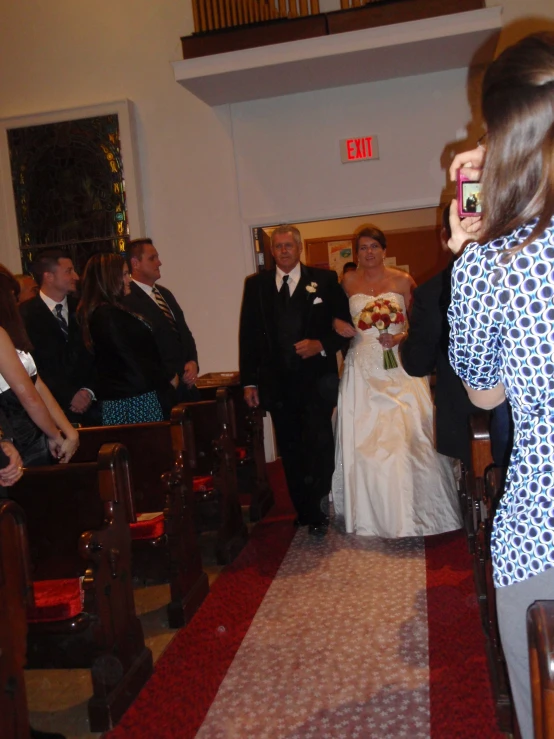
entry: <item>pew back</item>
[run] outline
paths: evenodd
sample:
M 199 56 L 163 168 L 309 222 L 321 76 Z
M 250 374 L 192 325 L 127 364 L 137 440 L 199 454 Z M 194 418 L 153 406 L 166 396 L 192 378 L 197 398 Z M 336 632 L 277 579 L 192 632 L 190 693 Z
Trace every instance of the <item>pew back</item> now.
M 554 739 L 554 601 L 536 601 L 527 611 L 527 627 L 529 650 L 534 727 L 535 739 Z
M 29 563 L 23 511 L 12 501 L 0 499 L 0 736 L 4 739 L 29 739 L 29 727 L 24 675 L 27 627 L 26 618 L 26 605 L 32 597 L 32 585 L 29 574 Z
M 22 478 L 11 490 L 11 494 L 26 513 L 35 589 L 39 580 L 54 581 L 51 587 L 54 592 L 60 578 L 81 578 L 82 611 L 74 616 L 29 625 L 27 657 L 30 667 L 91 667 L 93 696 L 89 702 L 89 718 L 92 731 L 104 731 L 114 726 L 144 685 L 153 670 L 151 651 L 145 647 L 142 628 L 135 612 L 131 572 L 131 543 L 129 519 L 134 517 L 132 502 L 127 450 L 121 444 L 107 444 L 100 449 L 96 463 L 70 464 L 28 469 Z

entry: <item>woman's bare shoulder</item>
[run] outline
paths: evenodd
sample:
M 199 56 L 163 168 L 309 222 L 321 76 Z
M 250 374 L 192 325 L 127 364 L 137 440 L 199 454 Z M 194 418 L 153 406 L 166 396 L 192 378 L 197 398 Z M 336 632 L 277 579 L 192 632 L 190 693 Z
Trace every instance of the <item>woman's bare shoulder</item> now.
M 358 274 L 354 271 L 350 271 L 345 274 L 342 279 L 341 284 L 343 289 L 347 295 L 351 295 L 355 291 L 355 287 L 358 281 Z
M 395 286 L 400 287 L 404 289 L 411 289 L 416 286 L 416 284 L 413 278 L 409 273 L 397 268 L 388 268 L 389 274 L 390 279 L 394 282 Z

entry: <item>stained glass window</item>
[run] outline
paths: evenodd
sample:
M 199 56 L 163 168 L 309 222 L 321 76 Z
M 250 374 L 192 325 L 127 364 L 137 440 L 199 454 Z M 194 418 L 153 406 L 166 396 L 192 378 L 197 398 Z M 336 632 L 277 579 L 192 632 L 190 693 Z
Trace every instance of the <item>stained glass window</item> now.
M 77 269 L 81 271 L 91 253 L 124 251 L 129 232 L 125 196 L 125 185 L 121 153 L 118 116 L 115 114 L 13 129 L 7 131 L 21 255 L 24 269 L 29 267 L 38 251 L 47 247 L 63 249 L 74 262 Z

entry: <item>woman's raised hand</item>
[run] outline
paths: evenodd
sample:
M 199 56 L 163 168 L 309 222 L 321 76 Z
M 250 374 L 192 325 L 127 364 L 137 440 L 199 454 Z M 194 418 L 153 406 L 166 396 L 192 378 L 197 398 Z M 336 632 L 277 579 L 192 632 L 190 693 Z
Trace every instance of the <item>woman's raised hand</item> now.
M 463 175 L 472 181 L 480 181 L 486 153 L 485 147 L 478 146 L 475 149 L 460 153 L 455 156 L 450 167 L 449 172 L 451 181 L 456 181 L 458 172 L 460 169 Z

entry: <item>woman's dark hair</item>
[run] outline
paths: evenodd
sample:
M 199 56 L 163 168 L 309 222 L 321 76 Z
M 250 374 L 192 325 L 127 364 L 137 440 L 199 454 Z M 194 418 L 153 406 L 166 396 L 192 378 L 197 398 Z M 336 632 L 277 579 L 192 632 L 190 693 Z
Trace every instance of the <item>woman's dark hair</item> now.
M 554 212 L 554 33 L 540 33 L 528 36 L 505 50 L 488 68 L 484 77 L 482 92 L 482 111 L 487 127 L 487 152 L 482 181 L 483 229 L 482 242 L 490 241 L 508 234 L 537 217 L 538 221 L 531 234 L 518 249 L 543 234 Z
M 125 309 L 122 303 L 123 291 L 123 270 L 125 263 L 124 257 L 118 254 L 108 253 L 99 253 L 92 256 L 86 264 L 81 283 L 81 297 L 77 310 L 77 315 L 83 331 L 84 342 L 88 349 L 92 350 L 92 342 L 90 334 L 90 318 L 98 306 L 107 304 L 116 306 Z
M 5 329 L 16 349 L 27 352 L 31 350 L 32 346 L 26 332 L 25 327 L 18 308 L 17 301 L 20 291 L 20 287 L 18 282 L 14 276 L 5 266 L 0 264 L 0 326 Z
M 373 226 L 367 226 L 358 231 L 355 235 L 355 247 L 356 255 L 358 252 L 360 239 L 364 237 L 370 238 L 374 240 L 379 243 L 385 251 L 387 247 L 386 238 L 383 232 L 379 229 Z

